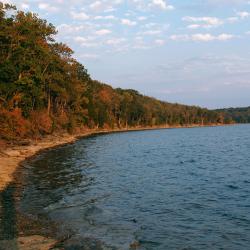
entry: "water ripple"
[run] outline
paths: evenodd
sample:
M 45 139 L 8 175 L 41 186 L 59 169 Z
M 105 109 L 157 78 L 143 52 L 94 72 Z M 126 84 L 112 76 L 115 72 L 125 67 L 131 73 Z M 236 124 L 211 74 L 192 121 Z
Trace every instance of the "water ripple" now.
M 120 249 L 129 249 L 131 244 L 138 245 L 138 249 L 152 250 L 181 249 L 225 249 L 229 250 L 240 249 L 249 249 L 250 241 L 250 185 L 250 170 L 249 166 L 250 158 L 250 125 L 228 127 L 166 130 L 135 132 L 105 135 L 84 139 L 73 144 L 46 152 L 29 162 L 24 169 L 22 189 L 20 196 L 19 209 L 26 214 L 36 215 L 41 214 L 73 232 L 74 237 L 91 237 Z

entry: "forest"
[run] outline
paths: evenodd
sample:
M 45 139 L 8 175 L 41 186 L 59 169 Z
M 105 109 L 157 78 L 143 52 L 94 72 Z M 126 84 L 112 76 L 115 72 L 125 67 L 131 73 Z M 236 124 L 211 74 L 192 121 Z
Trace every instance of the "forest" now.
M 30 138 L 39 137 L 61 131 L 67 131 L 71 133 L 78 130 L 89 128 L 100 129 L 113 129 L 150 126 L 165 126 L 204 125 L 230 123 L 234 121 L 230 117 L 226 116 L 223 111 L 214 111 L 198 107 L 164 102 L 143 95 L 132 89 L 115 89 L 108 85 L 92 79 L 84 65 L 74 59 L 72 50 L 65 44 L 56 41 L 55 36 L 57 32 L 54 26 L 33 13 L 16 10 L 16 6 L 0 3 L 0 140 L 14 140 L 18 138 Z
M 224 114 L 225 120 L 230 121 L 232 121 L 238 123 L 250 123 L 250 107 L 244 107 L 240 108 L 234 108 L 220 109 L 216 110 L 216 111 Z

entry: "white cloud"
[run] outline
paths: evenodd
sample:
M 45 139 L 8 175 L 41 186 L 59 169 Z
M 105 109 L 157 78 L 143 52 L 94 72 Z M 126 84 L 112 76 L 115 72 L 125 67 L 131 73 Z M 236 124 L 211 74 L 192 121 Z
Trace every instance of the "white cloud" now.
M 135 49 L 150 49 L 151 47 L 147 44 L 146 43 L 144 40 L 145 39 L 141 36 L 136 36 L 134 40 L 132 48 Z
M 86 13 L 82 12 L 77 12 L 71 11 L 70 13 L 72 18 L 76 20 L 88 20 L 90 18 Z
M 50 12 L 55 12 L 59 10 L 58 8 L 49 4 L 44 2 L 40 2 L 38 5 L 38 7 L 41 11 L 42 10 Z
M 193 23 L 195 23 L 187 26 L 187 27 L 192 29 L 201 28 L 210 28 L 217 27 L 223 24 L 224 23 L 223 20 L 220 19 L 216 17 L 198 17 L 186 16 L 182 18 L 182 20 L 188 22 Z
M 103 1 L 97 0 L 99 1 L 95 1 L 89 5 L 89 9 L 96 12 L 110 12 L 115 11 L 115 7 L 123 3 L 123 0 L 101 0 Z
M 39 9 L 44 9 L 48 8 L 49 4 L 45 3 L 39 3 L 38 6 Z
M 29 4 L 25 3 L 23 3 L 22 2 L 21 7 L 23 10 L 28 10 L 30 8 Z
M 106 35 L 112 33 L 112 31 L 107 29 L 100 29 L 102 30 L 98 30 L 94 33 L 97 35 L 101 36 Z
M 97 20 L 115 20 L 116 18 L 116 17 L 112 15 L 107 15 L 109 16 L 95 16 L 94 19 Z
M 77 42 L 81 42 L 79 43 L 84 42 L 88 41 L 87 40 L 86 38 L 79 36 L 78 36 L 73 39 Z
M 72 25 L 66 24 L 62 24 L 58 26 L 57 27 L 58 32 L 59 30 L 59 34 L 61 33 L 65 34 L 69 34 L 79 32 L 86 29 L 87 27 L 84 25 Z
M 207 0 L 208 2 L 208 3 L 216 5 L 225 5 L 240 4 L 246 4 L 250 1 L 246 0 Z
M 121 19 L 121 24 L 129 26 L 134 26 L 138 23 L 137 22 L 129 20 L 130 19 Z
M 93 37 L 87 37 L 87 38 L 80 36 L 76 36 L 74 39 L 74 41 L 78 43 L 79 44 L 81 45 L 79 46 L 86 47 L 96 47 L 100 45 L 99 43 L 94 42 L 95 38 Z
M 219 41 L 226 41 L 232 39 L 234 36 L 235 35 L 227 34 L 224 33 L 217 36 L 212 35 L 208 33 L 206 34 L 195 34 L 191 36 L 191 40 L 193 41 L 197 41 L 206 42 L 218 40 Z
M 224 41 L 230 40 L 234 38 L 235 36 L 231 34 L 227 34 L 223 33 L 224 34 L 219 34 L 221 35 L 217 36 L 217 40 Z
M 170 38 L 171 40 L 176 41 L 188 41 L 190 37 L 188 36 L 190 35 L 184 34 L 178 35 L 174 34 L 176 35 L 171 35 Z
M 112 7 L 109 7 L 102 12 L 104 12 L 108 13 L 109 12 L 114 12 L 116 9 Z
M 240 12 L 235 13 L 242 19 L 244 19 L 250 17 L 250 12 L 244 11 Z
M 99 58 L 99 55 L 95 54 L 91 54 L 85 53 L 87 54 L 82 54 L 81 53 L 80 58 L 85 59 L 95 59 Z
M 101 9 L 102 7 L 102 2 L 100 1 L 95 1 L 94 3 L 90 4 L 89 8 L 90 6 L 90 9 L 97 11 Z
M 226 19 L 228 23 L 234 23 L 238 21 L 240 19 L 237 17 L 230 17 Z
M 212 35 L 208 33 L 206 34 L 195 34 L 191 36 L 191 40 L 196 41 L 201 41 L 205 42 L 212 41 L 216 39 L 215 36 Z
M 4 4 L 13 4 L 13 0 L 2 0 L 0 1 Z
M 144 16 L 140 16 L 136 18 L 140 21 L 148 20 L 146 19 L 148 18 Z
M 230 24 L 238 22 L 240 19 L 244 19 L 250 17 L 250 12 L 243 11 L 241 12 L 236 12 L 236 16 L 229 17 L 224 19 L 222 19 L 215 17 L 198 17 L 186 16 L 182 18 L 183 21 L 191 23 L 190 25 L 187 25 L 187 28 L 190 29 L 207 28 L 205 29 L 214 28 L 228 23 Z
M 118 45 L 128 40 L 124 38 L 113 38 L 108 40 L 107 39 L 106 44 L 111 45 Z
M 218 41 L 225 41 L 233 39 L 235 36 L 231 34 L 222 33 L 222 34 L 217 35 L 213 35 L 209 33 L 199 33 L 191 35 L 186 34 L 178 35 L 174 35 L 170 36 L 170 39 L 176 41 L 194 41 L 201 42 Z
M 201 24 L 190 24 L 192 25 L 188 25 L 187 28 L 190 29 L 197 29 L 203 26 L 199 25 Z
M 150 23 L 147 23 L 143 26 L 148 29 L 149 29 L 153 28 L 157 26 L 157 23 L 153 22 L 148 22 Z
M 149 30 L 145 31 L 138 34 L 145 35 L 159 35 L 163 32 L 160 30 Z
M 157 39 L 153 42 L 155 42 L 155 44 L 161 46 L 165 44 L 165 41 L 161 39 Z
M 173 5 L 169 5 L 163 0 L 151 0 L 151 3 L 149 5 L 150 7 L 154 7 L 164 10 L 173 10 L 174 8 L 174 6 Z

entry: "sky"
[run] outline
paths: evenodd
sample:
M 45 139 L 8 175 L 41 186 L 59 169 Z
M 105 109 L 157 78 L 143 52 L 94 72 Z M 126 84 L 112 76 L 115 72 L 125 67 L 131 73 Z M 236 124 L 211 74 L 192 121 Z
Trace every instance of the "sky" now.
M 136 89 L 143 94 L 155 97 L 164 101 L 195 105 L 210 108 L 235 107 L 250 106 L 250 0 L 96 0 L 22 0 L 0 0 L 6 2 L 14 4 L 20 9 L 37 13 L 42 18 L 55 25 L 58 32 L 56 40 L 68 44 L 74 51 L 74 57 L 86 67 L 92 78 L 116 87 Z

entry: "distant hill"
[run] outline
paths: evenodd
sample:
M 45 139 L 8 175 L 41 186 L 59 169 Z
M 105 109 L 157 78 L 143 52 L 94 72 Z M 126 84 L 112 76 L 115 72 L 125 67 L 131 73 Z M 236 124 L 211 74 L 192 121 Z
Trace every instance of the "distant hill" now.
M 250 123 L 250 107 L 243 107 L 239 108 L 234 108 L 218 109 L 214 111 L 223 113 L 223 115 L 226 121 L 228 122 L 233 121 L 237 123 Z

